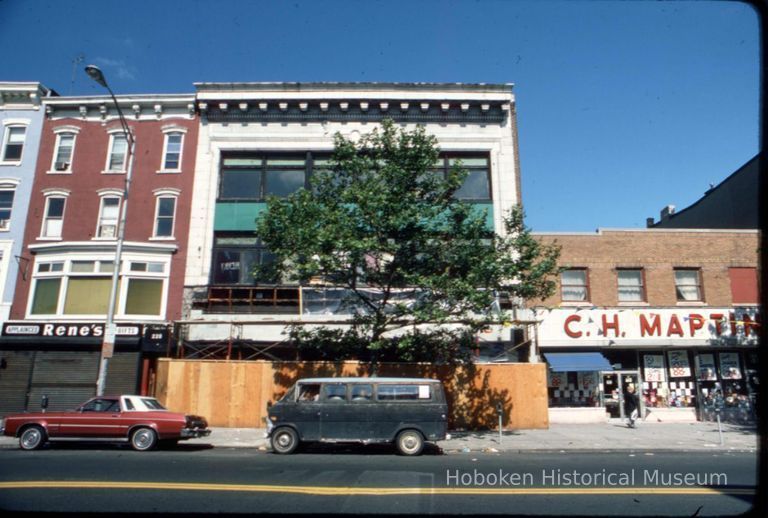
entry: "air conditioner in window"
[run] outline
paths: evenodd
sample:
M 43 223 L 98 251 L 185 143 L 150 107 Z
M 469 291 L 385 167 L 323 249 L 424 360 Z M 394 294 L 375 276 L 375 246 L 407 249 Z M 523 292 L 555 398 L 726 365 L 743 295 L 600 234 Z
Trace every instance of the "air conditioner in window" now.
M 67 162 L 56 162 L 55 165 L 55 170 L 60 171 L 64 171 L 69 169 L 69 165 L 71 165 Z
M 4 230 L 8 228 L 9 226 L 9 220 L 7 219 L 0 219 L 0 229 Z

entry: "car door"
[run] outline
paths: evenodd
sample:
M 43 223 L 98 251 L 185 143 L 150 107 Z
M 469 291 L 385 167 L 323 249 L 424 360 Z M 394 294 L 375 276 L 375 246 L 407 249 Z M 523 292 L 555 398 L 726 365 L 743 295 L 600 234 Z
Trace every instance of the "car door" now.
M 320 388 L 320 384 L 299 384 L 297 399 L 295 403 L 286 403 L 284 414 L 284 420 L 295 424 L 298 430 L 301 440 L 308 441 L 315 441 L 321 439 L 321 407 L 319 399 Z
M 94 398 L 83 405 L 75 412 L 69 414 L 61 419 L 58 436 L 63 437 L 109 438 L 118 436 L 120 411 L 118 399 L 110 398 Z
M 324 383 L 322 389 L 320 399 L 321 421 L 321 440 L 346 440 L 355 439 L 350 427 L 355 421 L 354 410 L 347 400 L 347 383 Z

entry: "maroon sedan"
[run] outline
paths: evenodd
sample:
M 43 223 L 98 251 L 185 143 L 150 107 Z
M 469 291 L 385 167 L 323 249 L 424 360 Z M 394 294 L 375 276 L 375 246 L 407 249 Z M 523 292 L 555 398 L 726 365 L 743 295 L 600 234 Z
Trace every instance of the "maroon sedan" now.
M 145 396 L 124 395 L 111 397 L 96 397 L 86 402 L 73 411 L 11 414 L 6 417 L 0 432 L 8 436 L 18 437 L 20 448 L 26 450 L 37 449 L 50 440 L 105 440 L 118 442 L 129 441 L 134 450 L 145 451 L 154 448 L 159 441 L 172 442 L 191 438 L 208 436 L 210 431 L 206 420 L 202 417 L 171 412 L 164 408 L 157 399 Z

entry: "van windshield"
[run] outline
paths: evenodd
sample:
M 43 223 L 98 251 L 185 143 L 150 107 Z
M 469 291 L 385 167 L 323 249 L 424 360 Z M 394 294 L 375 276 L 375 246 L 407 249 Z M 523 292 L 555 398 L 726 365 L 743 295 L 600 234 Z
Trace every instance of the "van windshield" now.
M 294 397 L 295 389 L 295 385 L 294 385 L 278 400 L 284 402 L 293 401 Z

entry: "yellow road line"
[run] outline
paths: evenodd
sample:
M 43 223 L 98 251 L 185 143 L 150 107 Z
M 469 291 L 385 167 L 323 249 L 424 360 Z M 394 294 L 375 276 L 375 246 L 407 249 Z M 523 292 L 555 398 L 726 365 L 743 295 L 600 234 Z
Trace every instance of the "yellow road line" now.
M 260 485 L 150 482 L 86 481 L 15 481 L 13 482 L 0 482 L 0 489 L 39 489 L 43 488 L 76 489 L 134 489 L 157 490 L 261 492 L 287 493 L 313 495 L 340 496 L 432 495 L 724 495 L 754 495 L 756 489 L 696 487 L 636 487 L 524 488 L 444 487 L 332 487 Z

